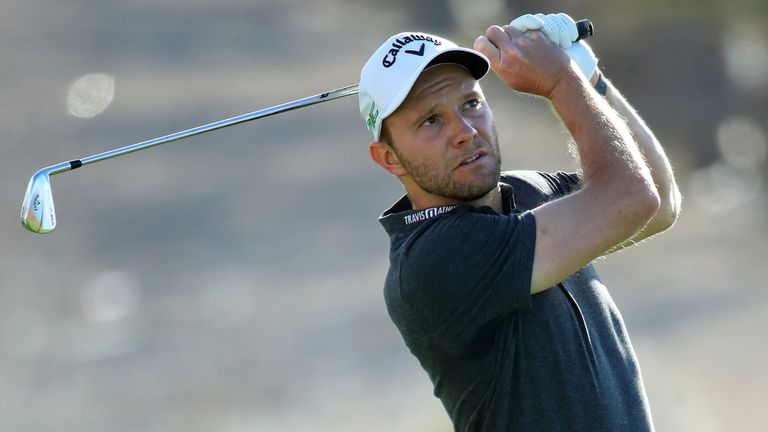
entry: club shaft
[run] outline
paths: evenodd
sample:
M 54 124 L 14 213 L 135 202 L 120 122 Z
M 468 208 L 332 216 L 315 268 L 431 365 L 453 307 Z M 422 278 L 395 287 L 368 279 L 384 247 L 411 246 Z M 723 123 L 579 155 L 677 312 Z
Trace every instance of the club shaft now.
M 358 93 L 358 84 L 353 84 L 345 87 L 267 108 L 200 126 L 134 144 L 79 159 L 61 163 L 48 167 L 49 175 L 53 175 L 78 168 L 82 166 L 98 162 L 185 138 L 202 134 L 219 129 L 273 115 L 336 99 Z
M 353 84 L 345 87 L 275 106 L 185 130 L 112 150 L 78 159 L 53 165 L 46 168 L 50 176 L 68 171 L 87 165 L 149 148 L 182 139 L 238 124 L 277 114 L 359 93 L 358 84 Z M 593 24 L 588 20 L 581 20 L 576 23 L 579 31 L 579 40 L 593 35 Z
M 297 100 L 211 123 L 134 144 L 78 159 L 53 165 L 45 168 L 49 175 L 53 175 L 79 168 L 79 167 L 124 155 L 178 140 L 202 134 L 219 129 L 273 115 L 332 100 L 358 93 L 358 84 L 353 84 L 338 89 Z M 593 26 L 589 20 L 581 20 L 576 23 L 579 31 L 578 40 L 591 36 L 593 32 Z

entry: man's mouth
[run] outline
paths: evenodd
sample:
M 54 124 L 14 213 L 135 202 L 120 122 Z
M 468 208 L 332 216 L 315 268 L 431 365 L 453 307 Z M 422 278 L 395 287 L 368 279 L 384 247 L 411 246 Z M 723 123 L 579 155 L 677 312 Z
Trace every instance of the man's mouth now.
M 471 164 L 477 161 L 486 155 L 485 154 L 484 152 L 479 152 L 463 160 L 456 168 L 460 168 Z

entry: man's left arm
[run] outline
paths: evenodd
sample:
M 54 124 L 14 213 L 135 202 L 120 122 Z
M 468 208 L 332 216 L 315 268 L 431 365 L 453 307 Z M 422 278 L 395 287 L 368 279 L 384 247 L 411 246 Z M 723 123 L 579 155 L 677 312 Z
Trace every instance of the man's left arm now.
M 673 172 L 671 165 L 663 148 L 650 129 L 630 104 L 626 100 L 614 85 L 603 78 L 603 82 L 607 85 L 606 99 L 614 110 L 624 118 L 647 164 L 651 171 L 652 177 L 658 191 L 661 203 L 658 211 L 642 230 L 635 235 L 632 239 L 613 248 L 609 252 L 619 250 L 632 245 L 669 228 L 673 225 L 680 211 L 681 197 Z M 591 81 L 595 84 L 601 72 L 597 72 Z

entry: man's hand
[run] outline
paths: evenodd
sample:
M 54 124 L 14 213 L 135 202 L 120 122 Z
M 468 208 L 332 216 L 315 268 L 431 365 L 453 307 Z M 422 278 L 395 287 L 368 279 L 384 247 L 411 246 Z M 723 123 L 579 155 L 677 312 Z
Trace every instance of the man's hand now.
M 498 77 L 514 90 L 550 98 L 554 89 L 567 74 L 570 64 L 570 60 L 564 51 L 554 44 L 542 32 L 522 32 L 506 24 L 506 27 L 490 26 L 483 36 L 478 37 L 474 43 L 474 48 L 483 54 L 489 59 L 491 68 Z
M 545 34 L 550 40 L 559 45 L 564 49 L 569 48 L 579 35 L 575 21 L 569 15 L 562 13 L 545 15 L 540 13 L 535 15 L 529 14 L 523 15 L 513 20 L 510 25 L 523 33 L 528 30 L 539 30 Z
M 598 60 L 589 46 L 585 41 L 573 42 L 579 35 L 575 21 L 569 15 L 562 13 L 545 15 L 540 13 L 534 15 L 530 14 L 522 15 L 511 22 L 509 25 L 522 32 L 533 30 L 538 30 L 545 34 L 550 40 L 561 47 L 576 64 L 583 75 L 593 82 L 597 80 L 597 66 Z

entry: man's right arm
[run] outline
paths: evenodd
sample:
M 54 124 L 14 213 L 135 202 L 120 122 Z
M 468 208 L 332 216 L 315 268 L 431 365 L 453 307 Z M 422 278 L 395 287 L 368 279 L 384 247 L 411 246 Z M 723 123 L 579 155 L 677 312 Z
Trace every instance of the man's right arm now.
M 582 172 L 583 186 L 576 192 L 533 209 L 537 224 L 537 234 L 531 286 L 532 293 L 539 292 L 558 283 L 611 248 L 634 236 L 658 210 L 659 200 L 650 172 L 625 123 L 603 98 L 598 95 L 577 71 L 570 70 L 561 79 L 549 97 L 554 108 L 572 135 L 577 146 Z
M 608 250 L 630 238 L 643 228 L 658 210 L 659 197 L 648 168 L 626 124 L 608 104 L 572 66 L 566 55 L 539 32 L 522 33 L 507 26 L 503 28 L 493 26 L 476 42 L 475 47 L 489 58 L 493 71 L 514 90 L 540 95 L 548 98 L 576 142 L 582 171 L 582 187 L 578 191 L 533 209 L 536 222 L 536 243 L 532 273 L 531 292 L 536 293 L 557 284 Z

